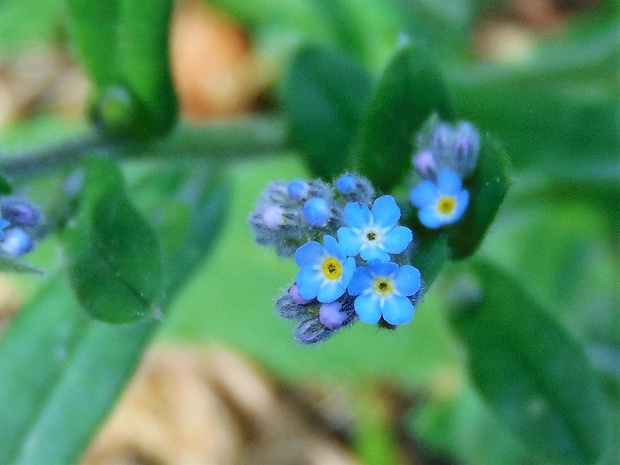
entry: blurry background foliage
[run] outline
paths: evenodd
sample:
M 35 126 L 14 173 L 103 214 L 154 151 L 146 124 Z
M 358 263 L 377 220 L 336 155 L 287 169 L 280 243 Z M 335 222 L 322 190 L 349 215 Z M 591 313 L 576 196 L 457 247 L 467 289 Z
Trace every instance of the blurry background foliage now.
M 358 399 L 354 447 L 361 462 L 388 464 L 407 460 L 406 445 L 412 441 L 433 457 L 471 464 L 618 463 L 620 376 L 619 266 L 620 238 L 619 3 L 615 0 L 554 1 L 550 0 L 212 0 L 207 3 L 170 1 L 4 0 L 0 3 L 0 168 L 17 193 L 25 192 L 41 206 L 51 228 L 60 231 L 40 243 L 28 261 L 45 270 L 45 277 L 2 275 L 1 305 L 5 314 L 20 309 L 0 341 L 0 464 L 68 463 L 79 459 L 135 369 L 149 341 L 195 343 L 223 342 L 253 357 L 285 382 L 345 383 Z M 376 84 L 403 34 L 432 57 L 432 73 L 442 74 L 448 94 L 430 102 L 450 101 L 453 118 L 469 120 L 502 143 L 512 162 L 511 188 L 475 258 L 446 266 L 410 324 L 391 332 L 360 324 L 315 349 L 292 345 L 289 324 L 273 316 L 274 298 L 292 281 L 297 267 L 254 245 L 245 219 L 268 181 L 334 173 L 350 165 L 346 159 Z M 412 399 L 396 418 L 406 433 L 371 407 L 385 401 L 386 385 Z M 116 326 L 90 318 L 119 321 L 159 315 Z M 68 176 L 86 154 L 81 178 Z M 33 166 L 18 161 L 27 156 L 43 157 Z M 330 166 L 329 148 L 337 152 Z

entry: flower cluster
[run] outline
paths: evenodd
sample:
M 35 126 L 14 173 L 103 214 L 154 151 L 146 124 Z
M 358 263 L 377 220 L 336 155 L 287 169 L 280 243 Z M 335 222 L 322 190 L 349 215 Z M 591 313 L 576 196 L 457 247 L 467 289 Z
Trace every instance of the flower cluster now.
M 368 179 L 348 173 L 336 179 L 334 188 L 318 180 L 308 182 L 300 180 L 272 183 L 260 197 L 256 210 L 251 214 L 250 223 L 258 243 L 275 247 L 280 256 L 293 256 L 299 268 L 296 280 L 275 305 L 280 316 L 299 321 L 294 336 L 301 344 L 311 344 L 327 339 L 336 331 L 359 320 L 371 324 L 378 323 L 391 327 L 409 322 L 413 318 L 414 306 L 421 297 L 421 280 L 419 271 L 408 263 L 413 241 L 413 232 L 408 228 L 398 224 L 401 212 L 394 198 L 386 194 L 373 200 L 374 190 Z
M 20 198 L 9 196 L 2 196 L 0 199 L 0 254 L 16 257 L 21 256 L 29 252 L 34 248 L 35 240 L 42 224 L 42 217 L 38 209 L 28 202 Z
M 469 192 L 463 188 L 462 180 L 472 173 L 475 169 L 480 148 L 480 135 L 470 123 L 462 121 L 454 125 L 432 119 L 428 125 L 429 129 L 422 132 L 418 138 L 418 151 L 414 156 L 412 161 L 419 175 L 423 178 L 422 182 L 412 189 L 410 196 L 411 203 L 419 209 L 418 214 L 419 220 L 424 226 L 434 229 L 457 222 L 463 215 L 467 208 L 469 201 Z
M 391 328 L 410 322 L 423 294 L 423 281 L 418 269 L 411 264 L 418 251 L 414 235 L 410 228 L 400 224 L 401 210 L 394 197 L 388 195 L 376 196 L 371 181 L 352 173 L 344 173 L 331 185 L 320 180 L 275 181 L 262 193 L 249 221 L 258 244 L 274 247 L 280 257 L 293 257 L 299 269 L 295 281 L 276 302 L 276 311 L 282 318 L 296 320 L 295 339 L 302 344 L 313 344 L 329 338 L 337 331 L 359 321 Z M 479 134 L 470 123 L 460 122 L 453 126 L 432 118 L 417 140 L 418 151 L 412 162 L 422 181 L 410 191 L 410 201 L 418 210 L 418 218 L 423 226 L 433 229 L 454 223 L 462 217 L 469 203 L 469 192 L 463 188 L 463 180 L 475 170 L 480 144 Z

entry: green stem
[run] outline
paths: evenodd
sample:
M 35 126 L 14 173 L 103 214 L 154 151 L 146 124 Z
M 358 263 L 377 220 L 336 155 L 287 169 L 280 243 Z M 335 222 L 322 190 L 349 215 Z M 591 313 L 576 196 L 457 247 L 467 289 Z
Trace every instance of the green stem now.
M 283 120 L 276 117 L 254 117 L 235 120 L 215 122 L 201 125 L 182 123 L 167 137 L 154 140 L 140 141 L 106 137 L 95 133 L 42 149 L 26 151 L 20 153 L 3 155 L 0 161 L 0 172 L 14 181 L 48 173 L 54 170 L 70 167 L 76 164 L 85 156 L 97 152 L 106 153 L 113 157 L 122 159 L 159 158 L 163 159 L 178 158 L 206 158 L 218 160 L 227 160 L 276 153 L 292 149 L 287 138 L 287 129 Z

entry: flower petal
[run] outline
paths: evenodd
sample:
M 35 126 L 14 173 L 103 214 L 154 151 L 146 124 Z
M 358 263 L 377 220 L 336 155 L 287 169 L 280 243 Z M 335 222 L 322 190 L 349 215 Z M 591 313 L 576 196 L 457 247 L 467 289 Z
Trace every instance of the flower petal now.
M 390 253 L 396 254 L 402 252 L 408 246 L 412 239 L 412 231 L 408 228 L 404 226 L 398 226 L 388 232 L 385 236 L 383 241 L 383 245 L 386 251 Z
M 345 260 L 343 264 L 343 271 L 340 280 L 343 287 L 347 287 L 356 269 L 356 263 L 354 258 L 350 257 Z
M 394 276 L 397 272 L 399 268 L 397 264 L 392 262 L 379 262 L 375 261 L 369 263 L 369 267 L 371 271 L 371 274 L 373 278 L 377 276 L 388 277 Z
M 441 195 L 437 187 L 433 182 L 429 180 L 425 180 L 412 189 L 410 195 L 410 199 L 413 205 L 419 208 L 423 208 L 434 203 L 437 198 Z
M 343 286 L 339 279 L 335 281 L 325 280 L 318 290 L 317 297 L 317 301 L 324 303 L 330 303 L 334 301 L 338 298 L 345 292 L 346 286 Z
M 401 215 L 401 211 L 393 197 L 389 195 L 385 195 L 375 199 L 372 209 L 372 214 L 374 223 L 383 228 L 393 227 L 398 221 Z
M 358 267 L 354 272 L 349 282 L 348 287 L 349 294 L 354 295 L 359 295 L 367 289 L 372 287 L 373 279 L 367 267 Z
M 390 260 L 390 255 L 381 248 L 377 247 L 368 247 L 360 251 L 360 255 L 364 260 L 369 261 L 377 260 L 378 261 L 384 261 L 386 262 Z
M 456 197 L 462 188 L 462 181 L 460 177 L 454 172 L 448 169 L 444 169 L 439 172 L 437 179 L 437 185 L 440 191 L 444 194 L 454 196 Z
M 394 282 L 397 292 L 404 296 L 409 296 L 413 295 L 420 290 L 420 273 L 418 269 L 410 265 L 403 265 L 398 271 L 394 279 Z
M 340 227 L 337 232 L 339 242 L 342 249 L 345 254 L 349 256 L 354 256 L 359 254 L 361 246 L 361 240 L 359 235 L 354 232 L 351 228 L 345 227 Z
M 348 226 L 355 228 L 361 229 L 370 222 L 371 215 L 370 214 L 370 209 L 365 205 L 360 205 L 356 203 L 349 203 L 345 206 L 344 213 L 345 219 Z
M 298 272 L 297 277 L 298 292 L 304 299 L 312 299 L 316 297 L 323 280 L 321 274 L 309 267 L 304 267 Z
M 316 264 L 323 257 L 324 249 L 317 241 L 311 241 L 306 243 L 299 247 L 295 253 L 295 263 L 300 267 L 308 266 L 312 266 Z
M 419 209 L 418 216 L 421 223 L 426 227 L 434 229 L 439 228 L 443 224 L 442 219 L 438 216 L 434 205 L 430 205 L 425 208 Z
M 468 205 L 469 199 L 469 192 L 466 190 L 462 190 L 458 195 L 456 201 L 456 205 L 455 210 L 452 217 L 452 222 L 458 221 L 463 215 Z
M 378 322 L 381 316 L 381 310 L 379 306 L 379 300 L 372 292 L 367 294 L 364 294 L 357 297 L 354 303 L 355 310 L 362 322 L 369 324 L 373 324 Z
M 382 311 L 383 311 L 383 318 L 389 323 L 393 325 L 398 325 L 410 322 L 414 313 L 414 308 L 411 302 L 407 298 L 400 296 L 392 296 L 385 300 Z
M 344 260 L 346 256 L 337 240 L 331 236 L 325 235 L 323 239 L 325 249 L 328 254 L 336 258 L 340 261 Z

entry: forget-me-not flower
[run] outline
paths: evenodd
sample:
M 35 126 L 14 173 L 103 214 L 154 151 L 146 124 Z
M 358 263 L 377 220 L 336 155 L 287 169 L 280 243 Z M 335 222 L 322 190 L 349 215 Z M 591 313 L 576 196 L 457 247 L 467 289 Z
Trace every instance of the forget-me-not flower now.
M 355 310 L 361 321 L 370 324 L 377 323 L 381 317 L 390 324 L 395 325 L 407 323 L 412 319 L 414 312 L 414 307 L 409 297 L 415 295 L 420 289 L 420 273 L 416 268 L 410 265 L 399 266 L 392 262 L 371 261 L 367 266 L 357 268 L 349 284 L 348 289 L 350 295 L 357 296 L 354 303 Z
M 356 267 L 355 261 L 352 257 L 347 258 L 340 245 L 333 236 L 325 235 L 323 246 L 315 241 L 311 241 L 301 246 L 295 253 L 295 263 L 301 268 L 297 276 L 297 289 L 300 296 L 306 299 L 312 299 L 316 297 L 319 302 L 326 303 L 332 302 L 343 295 Z
M 368 261 L 373 260 L 390 261 L 390 253 L 395 254 L 403 252 L 412 240 L 412 233 L 409 228 L 402 226 L 396 226 L 401 214 L 400 209 L 392 196 L 385 195 L 376 199 L 371 210 L 365 205 L 360 205 L 356 203 L 350 203 L 345 206 L 344 214 L 347 227 L 341 227 L 337 232 L 339 241 L 345 253 L 350 256 L 360 255 L 363 259 Z
M 425 180 L 412 189 L 410 196 L 411 201 L 415 206 L 419 208 L 418 216 L 422 224 L 429 228 L 435 229 L 447 224 L 453 223 L 457 221 L 461 218 L 467 207 L 469 200 L 469 195 L 468 191 L 462 188 L 462 180 L 456 173 L 448 169 L 444 169 L 438 174 L 436 183 L 429 180 Z

